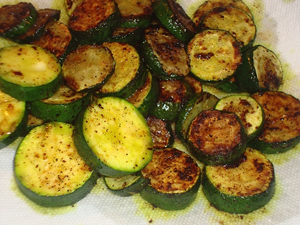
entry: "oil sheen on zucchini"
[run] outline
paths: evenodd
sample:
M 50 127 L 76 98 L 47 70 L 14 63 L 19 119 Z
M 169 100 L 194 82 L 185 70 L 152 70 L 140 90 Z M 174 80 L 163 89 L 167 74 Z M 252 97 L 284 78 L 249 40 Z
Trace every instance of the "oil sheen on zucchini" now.
M 167 210 L 179 210 L 187 207 L 195 200 L 201 181 L 201 171 L 199 167 L 192 157 L 181 151 L 174 148 L 164 148 L 166 149 L 155 150 L 154 152 L 152 161 L 141 171 L 144 177 L 150 180 L 149 185 L 144 188 L 140 193 L 143 199 L 144 199 L 155 206 Z
M 80 115 L 75 122 L 75 136 L 74 140 L 79 153 L 90 167 L 104 176 L 115 177 L 119 177 L 137 172 L 143 168 L 151 161 L 153 152 L 153 143 L 150 131 L 144 118 L 140 112 L 130 103 L 123 99 L 115 97 L 96 98 Z
M 215 166 L 210 165 L 205 167 L 203 172 L 202 189 L 209 202 L 217 209 L 223 211 L 236 214 L 246 214 L 265 206 L 273 197 L 275 190 L 275 179 L 274 168 L 271 162 L 259 151 L 248 148 L 242 157 L 232 164 Z
M 47 207 L 55 207 L 71 205 L 77 202 L 83 198 L 89 193 L 96 183 L 98 176 L 95 172 L 94 173 L 78 154 L 73 142 L 73 133 L 74 127 L 70 124 L 59 122 L 54 122 L 41 125 L 34 128 L 23 139 L 16 152 L 14 162 L 14 174 L 17 185 L 21 192 L 28 198 L 39 205 Z
M 27 44 L 23 45 L 20 45 L 5 47 L 0 50 L 0 89 L 4 92 L 19 100 L 26 101 L 34 101 L 50 97 L 56 92 L 62 83 L 63 79 L 61 72 L 61 66 L 58 61 L 58 60 L 54 55 L 40 47 L 32 45 Z

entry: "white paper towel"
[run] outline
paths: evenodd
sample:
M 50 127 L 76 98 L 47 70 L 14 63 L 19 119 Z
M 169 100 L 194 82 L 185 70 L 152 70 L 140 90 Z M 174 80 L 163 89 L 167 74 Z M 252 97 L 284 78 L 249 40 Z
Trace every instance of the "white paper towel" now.
M 0 224 L 30 224 L 34 225 L 61 224 L 76 224 L 81 225 L 106 224 L 131 224 L 167 224 L 265 224 L 298 224 L 300 220 L 300 146 L 283 154 L 268 156 L 275 166 L 275 172 L 277 181 L 276 194 L 267 206 L 253 213 L 244 216 L 221 213 L 211 207 L 205 198 L 200 189 L 196 201 L 186 210 L 174 212 L 170 212 L 151 207 L 137 195 L 133 197 L 119 197 L 108 192 L 101 180 L 88 196 L 73 206 L 56 209 L 51 209 L 40 207 L 29 201 L 18 191 L 13 178 L 13 158 L 19 139 L 15 143 L 4 149 L 0 150 Z M 300 0 L 243 0 L 253 12 L 258 31 L 256 40 L 256 44 L 262 44 L 274 51 L 282 61 L 284 72 L 284 83 L 282 90 L 300 99 L 300 61 Z M 53 7 L 54 4 L 56 8 L 63 7 L 63 0 L 32 0 L 35 6 L 40 8 Z M 204 0 L 182 0 L 181 3 L 191 16 L 194 9 L 201 4 Z M 1 0 L 0 5 L 19 2 L 13 0 Z

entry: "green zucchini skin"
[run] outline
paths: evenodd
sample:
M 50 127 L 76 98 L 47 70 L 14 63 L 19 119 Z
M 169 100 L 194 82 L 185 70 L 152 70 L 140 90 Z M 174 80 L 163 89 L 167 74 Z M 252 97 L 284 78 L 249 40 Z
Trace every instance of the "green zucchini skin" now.
M 127 43 L 133 46 L 135 46 L 139 43 L 143 33 L 143 29 L 139 27 L 135 28 L 125 28 L 119 27 L 115 29 L 111 36 L 110 36 L 104 41 L 107 42 L 120 42 Z
M 216 85 L 215 87 L 220 90 L 226 93 L 241 93 L 242 91 L 242 90 L 237 82 L 232 80 L 231 78 L 230 80 L 222 82 L 222 83 Z

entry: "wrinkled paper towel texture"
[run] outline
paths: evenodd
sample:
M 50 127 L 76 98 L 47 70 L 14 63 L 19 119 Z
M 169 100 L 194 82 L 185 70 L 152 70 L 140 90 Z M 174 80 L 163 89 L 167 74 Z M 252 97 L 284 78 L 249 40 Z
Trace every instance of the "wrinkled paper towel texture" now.
M 110 194 L 100 178 L 98 184 L 88 196 L 73 206 L 55 209 L 39 207 L 25 198 L 18 190 L 13 178 L 13 158 L 20 139 L 6 148 L 0 150 L 0 225 L 13 224 L 29 224 L 33 225 L 62 224 L 90 225 L 97 224 L 114 224 L 131 225 L 136 224 L 140 225 L 147 224 L 252 224 L 298 224 L 300 220 L 300 193 L 299 189 L 300 181 L 300 146 L 286 153 L 278 155 L 268 155 L 269 159 L 273 162 L 277 181 L 276 194 L 269 204 L 262 209 L 250 214 L 242 216 L 223 213 L 219 212 L 211 207 L 200 189 L 196 200 L 188 209 L 176 212 L 167 212 L 150 206 L 137 195 L 133 197 L 121 197 Z M 300 98 L 300 44 L 299 40 L 300 34 L 300 0 L 243 0 L 252 11 L 257 27 L 257 33 L 256 44 L 261 44 L 273 50 L 281 59 L 284 71 L 284 83 L 281 90 Z M 37 8 L 51 7 L 59 9 L 63 8 L 63 0 L 31 0 Z M 181 0 L 180 2 L 190 16 L 195 10 L 204 0 Z M 1 0 L 0 5 L 11 4 L 18 2 L 11 0 Z M 66 19 L 66 14 L 62 12 L 62 19 Z

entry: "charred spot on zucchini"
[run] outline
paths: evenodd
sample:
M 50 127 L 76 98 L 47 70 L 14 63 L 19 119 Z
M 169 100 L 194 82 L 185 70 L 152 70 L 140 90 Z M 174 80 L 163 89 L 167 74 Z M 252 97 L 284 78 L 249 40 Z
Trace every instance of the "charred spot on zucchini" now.
M 242 65 L 238 69 L 237 74 L 237 78 L 239 85 L 241 89 L 250 93 L 254 93 L 263 90 L 268 90 L 275 91 L 279 88 L 282 83 L 283 75 L 283 71 L 281 63 L 279 59 L 276 54 L 272 51 L 261 45 L 258 45 L 251 48 L 243 53 Z
M 235 214 L 244 214 L 252 212 L 266 205 L 273 197 L 275 190 L 275 177 L 273 164 L 260 152 L 256 150 L 248 148 L 243 156 L 238 161 L 230 165 L 221 165 L 217 166 L 209 165 L 204 168 L 202 182 L 202 189 L 207 199 L 213 206 L 219 210 Z
M 171 147 L 174 142 L 174 137 L 173 132 L 170 121 L 160 119 L 150 115 L 151 116 L 146 117 L 146 120 L 150 130 L 153 141 L 153 148 L 155 149 L 159 149 L 164 148 Z
M 0 50 L 0 89 L 4 92 L 19 100 L 26 101 L 33 101 L 43 99 L 52 96 L 58 89 L 63 82 L 63 78 L 61 72 L 61 66 L 57 59 L 54 55 L 42 48 L 34 45 L 24 44 L 26 45 L 20 45 L 5 47 Z
M 164 28 L 158 25 L 159 26 L 150 26 L 145 29 L 144 33 L 144 37 L 142 40 L 141 49 L 144 56 L 145 60 L 149 67 L 159 78 L 164 80 L 173 79 L 180 79 L 183 77 L 187 76 L 190 71 L 189 58 L 185 50 L 183 43 Z
M 144 188 L 140 193 L 141 197 L 157 207 L 167 210 L 179 210 L 187 207 L 195 200 L 200 184 L 201 171 L 199 167 L 192 157 L 185 153 L 174 148 L 167 148 L 165 149 L 155 150 L 153 154 L 153 160 L 141 171 L 143 176 L 150 181 L 149 185 Z
M 84 45 L 78 47 L 75 51 L 71 52 L 66 58 L 62 66 L 62 70 L 65 81 L 67 86 L 78 92 L 92 90 L 100 88 L 111 76 L 115 69 L 115 60 L 110 50 L 100 45 Z
M 221 111 L 212 109 L 203 111 L 192 120 L 187 135 L 188 150 L 200 161 L 207 165 L 219 165 L 231 163 L 240 157 L 245 152 L 247 144 L 247 133 L 242 123 L 236 114 L 229 112 Z
M 212 85 L 216 85 L 229 79 L 234 76 L 237 69 L 240 65 L 242 61 L 242 57 L 241 53 L 240 48 L 236 40 L 229 32 L 221 30 L 212 30 L 208 29 L 197 34 L 194 37 L 189 43 L 187 48 L 187 52 L 189 56 L 190 60 L 191 74 L 197 79 L 207 84 Z
M 73 141 L 73 133 L 74 127 L 70 124 L 58 122 L 53 122 L 41 125 L 34 128 L 24 137 L 16 152 L 14 160 L 14 174 L 17 185 L 21 192 L 28 198 L 39 205 L 47 207 L 57 207 L 71 205 L 77 202 L 83 198 L 89 193 L 96 183 L 98 176 L 83 160 L 78 154 Z
M 78 43 L 82 45 L 87 44 L 101 44 L 106 38 L 110 36 L 117 27 L 120 21 L 120 15 L 119 10 L 114 0 L 85 0 L 75 8 L 71 15 L 69 19 L 69 26 L 72 34 Z
M 151 161 L 153 152 L 153 142 L 149 128 L 142 114 L 130 103 L 123 99 L 115 97 L 105 97 L 96 99 L 84 110 L 80 114 L 75 123 L 75 132 L 74 141 L 80 155 L 92 169 L 105 176 L 114 177 L 120 177 L 126 175 L 132 174 L 139 171 L 143 168 Z
M 262 107 L 255 99 L 250 96 L 244 95 L 232 95 L 223 98 L 219 100 L 214 109 L 221 110 L 235 113 L 241 120 L 246 130 L 248 137 L 248 141 L 249 141 L 260 134 L 262 130 L 264 123 L 264 111 Z
M 152 4 L 153 9 L 154 13 L 164 27 L 177 38 L 185 43 L 186 43 L 193 37 L 196 32 L 196 28 L 194 23 L 191 19 L 185 12 L 181 6 L 174 0 L 154 0 Z
M 0 36 L 10 39 L 15 39 L 19 36 L 24 34 L 33 26 L 37 19 L 38 15 L 36 8 L 34 7 L 32 3 L 21 2 L 13 5 L 6 5 L 1 7 L 0 10 Z
M 1 149 L 7 146 L 17 139 L 18 137 L 23 135 L 27 123 L 28 115 L 27 103 L 23 101 L 20 101 L 0 91 L 0 149 Z
M 250 142 L 249 146 L 267 154 L 272 154 L 285 152 L 295 147 L 300 141 L 300 101 L 293 96 L 279 91 L 268 91 L 264 92 L 257 92 L 251 96 L 261 105 L 264 110 L 265 114 L 265 121 L 263 129 L 261 134 Z

